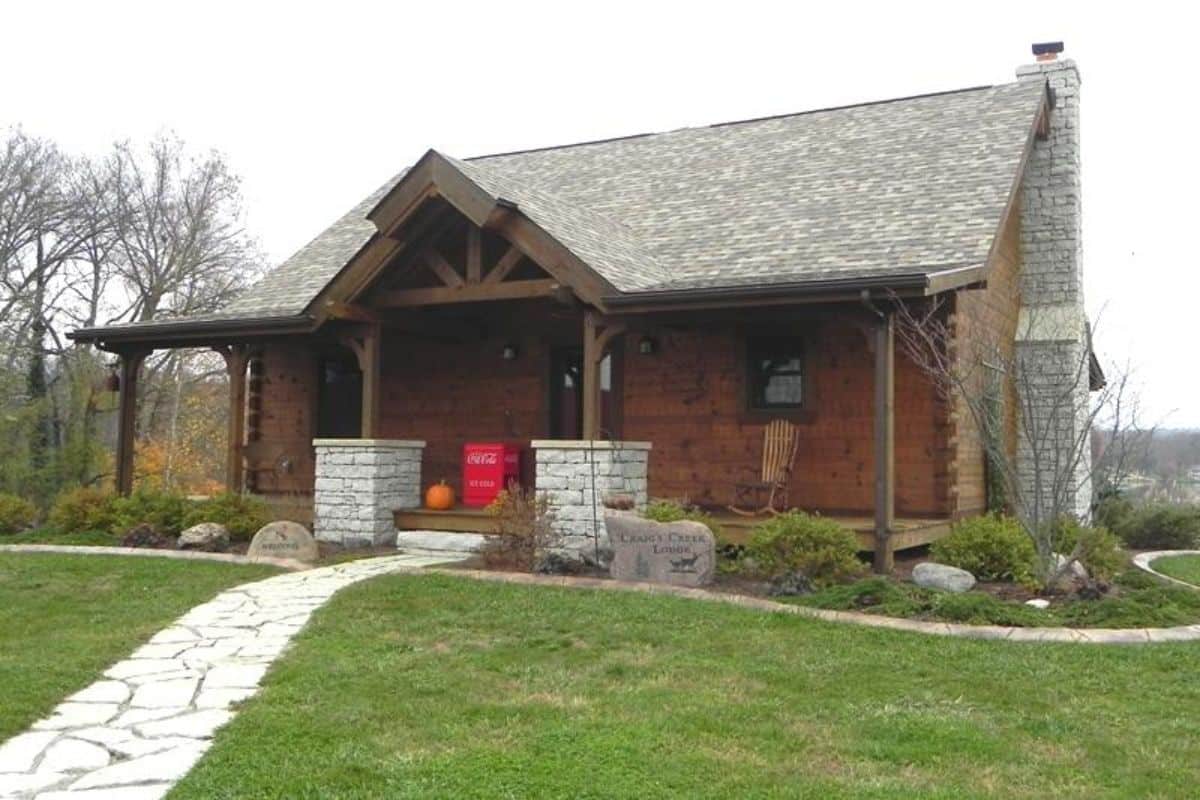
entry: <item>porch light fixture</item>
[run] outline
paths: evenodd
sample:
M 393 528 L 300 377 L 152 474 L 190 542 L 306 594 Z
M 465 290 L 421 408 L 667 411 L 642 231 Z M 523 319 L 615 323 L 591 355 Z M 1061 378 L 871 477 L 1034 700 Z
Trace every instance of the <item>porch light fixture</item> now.
M 508 343 L 503 346 L 501 354 L 504 361 L 514 361 L 518 356 L 518 349 L 516 345 L 511 343 Z
M 657 346 L 656 341 L 649 337 L 642 337 L 638 344 L 638 352 L 642 355 L 652 355 L 656 352 Z
M 120 387 L 120 378 L 117 371 L 117 365 L 114 363 L 109 365 L 109 373 L 103 381 L 103 390 L 110 393 L 115 393 L 119 391 Z

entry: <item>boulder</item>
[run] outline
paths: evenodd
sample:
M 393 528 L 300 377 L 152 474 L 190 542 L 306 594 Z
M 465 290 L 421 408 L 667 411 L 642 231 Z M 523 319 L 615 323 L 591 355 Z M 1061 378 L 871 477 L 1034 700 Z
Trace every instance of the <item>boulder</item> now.
M 288 521 L 274 521 L 262 527 L 254 536 L 249 547 L 247 555 L 253 558 L 262 557 L 288 558 L 311 562 L 317 560 L 319 556 L 318 545 L 309 530 L 299 523 Z
M 1051 605 L 1048 600 L 1041 598 L 1036 598 L 1025 601 L 1025 605 L 1042 610 L 1046 609 Z
M 180 535 L 177 542 L 177 548 L 208 551 L 214 552 L 224 550 L 229 544 L 229 533 L 226 527 L 220 524 L 211 522 L 204 522 L 191 527 L 183 531 Z
M 1087 567 L 1079 563 L 1079 558 L 1070 563 L 1070 570 L 1067 571 L 1067 575 L 1078 578 L 1082 581 L 1087 581 Z M 1062 565 L 1067 563 L 1067 557 L 1061 553 L 1054 553 L 1054 566 L 1055 572 L 1062 569 Z
M 1068 557 L 1058 553 L 1052 553 L 1052 574 L 1058 576 L 1053 579 L 1047 588 L 1053 592 L 1062 593 L 1071 593 L 1081 586 L 1088 584 L 1089 575 L 1085 567 L 1078 560 L 1074 561 L 1066 571 L 1059 575 L 1059 571 L 1064 569 Z
M 959 593 L 965 592 L 973 588 L 977 579 L 968 571 L 954 567 L 933 562 L 923 562 L 914 569 L 912 575 L 913 582 L 919 586 L 950 592 Z
M 706 525 L 692 521 L 660 523 L 628 513 L 617 513 L 604 516 L 612 555 L 610 573 L 613 578 L 620 580 L 653 582 L 687 586 L 702 586 L 712 583 L 715 575 L 715 539 Z

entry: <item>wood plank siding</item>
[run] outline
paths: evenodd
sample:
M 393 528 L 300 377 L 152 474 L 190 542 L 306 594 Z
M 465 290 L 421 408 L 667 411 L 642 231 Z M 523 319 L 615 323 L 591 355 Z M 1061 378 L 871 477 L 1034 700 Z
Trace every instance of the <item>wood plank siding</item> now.
M 960 358 L 985 358 L 983 351 L 994 343 L 1001 349 L 996 364 L 1012 364 L 1020 309 L 1020 278 L 1022 263 L 1020 240 L 1020 210 L 1013 206 L 997 239 L 985 289 L 959 289 L 951 299 L 951 332 Z M 953 447 L 950 454 L 951 481 L 956 488 L 951 505 L 954 516 L 967 516 L 984 512 L 988 506 L 985 454 L 978 428 L 963 400 L 959 398 L 954 404 L 950 419 Z M 1003 415 L 1006 447 L 1011 455 L 1016 452 L 1017 410 L 1016 386 L 1011 375 L 998 375 L 1003 401 Z
M 549 436 L 550 359 L 552 346 L 582 346 L 583 324 L 579 310 L 548 307 L 539 310 L 499 308 L 494 316 L 458 320 L 458 325 L 430 325 L 428 329 L 458 331 L 458 335 L 433 338 L 385 328 L 382 349 L 380 438 L 425 439 L 424 482 L 444 479 L 459 490 L 462 443 L 474 440 L 529 440 Z M 730 502 L 733 483 L 753 478 L 760 468 L 764 425 L 778 415 L 747 411 L 745 340 L 749 330 L 759 331 L 765 314 L 761 312 L 716 320 L 710 314 L 667 322 L 640 321 L 642 328 L 615 339 L 612 346 L 621 350 L 623 401 L 619 438 L 651 441 L 650 494 L 720 507 Z M 863 308 L 845 307 L 847 318 L 798 310 L 778 311 L 770 325 L 804 332 L 811 403 L 789 416 L 800 425 L 800 449 L 790 487 L 793 505 L 829 513 L 870 515 L 873 508 L 873 354 Z M 896 358 L 896 513 L 934 517 L 951 514 L 949 416 L 924 375 L 899 351 Z M 296 455 L 293 474 L 260 478 L 256 484 L 265 493 L 308 491 L 312 486 L 311 438 L 315 435 L 319 346 L 300 344 L 271 344 L 262 350 L 261 414 L 256 434 L 259 443 L 282 442 Z M 639 353 L 642 336 L 654 337 L 654 354 Z M 517 357 L 509 362 L 500 357 L 505 345 L 516 346 Z

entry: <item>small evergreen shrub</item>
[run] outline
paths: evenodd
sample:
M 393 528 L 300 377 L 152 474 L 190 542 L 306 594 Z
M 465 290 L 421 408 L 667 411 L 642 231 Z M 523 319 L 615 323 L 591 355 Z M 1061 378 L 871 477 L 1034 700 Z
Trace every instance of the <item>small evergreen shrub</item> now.
M 68 534 L 89 531 L 98 531 L 111 532 L 113 520 L 113 503 L 116 495 L 95 487 L 81 487 L 65 490 L 57 496 L 49 512 L 47 521 L 49 526 L 61 534 Z
M 1124 540 L 1124 531 L 1136 515 L 1137 508 L 1131 501 L 1119 493 L 1109 492 L 1102 497 L 1093 511 L 1092 518 L 1093 525 L 1105 528 Z
M 657 499 L 648 504 L 643 514 L 645 518 L 655 521 L 665 523 L 685 520 L 698 522 L 705 525 L 712 533 L 719 547 L 725 544 L 723 530 L 719 523 L 708 513 L 696 507 L 689 504 L 672 500 Z
M 1194 549 L 1200 546 L 1200 506 L 1156 504 L 1137 509 L 1133 514 L 1116 532 L 1129 548 L 1154 550 L 1161 549 Z
M 930 548 L 930 556 L 934 561 L 967 570 L 981 581 L 1007 581 L 1029 586 L 1037 586 L 1035 575 L 1036 551 L 1032 541 L 1016 519 L 998 515 L 986 515 L 960 521 L 954 525 L 949 535 L 933 543 Z
M 37 517 L 37 509 L 32 503 L 17 495 L 6 493 L 0 493 L 0 535 L 12 535 L 25 530 L 32 526 Z
M 1108 581 L 1125 568 L 1128 560 L 1119 540 L 1113 533 L 1103 527 L 1096 526 L 1090 527 L 1081 525 L 1074 517 L 1064 517 L 1056 523 L 1053 534 L 1054 550 L 1066 556 L 1070 556 L 1078 545 L 1080 549 L 1078 560 L 1085 567 L 1092 578 Z
M 183 516 L 182 529 L 186 529 L 201 523 L 216 523 L 224 526 L 230 534 L 230 540 L 236 542 L 249 541 L 257 531 L 269 522 L 271 517 L 268 507 L 262 499 L 251 495 L 229 492 L 224 492 L 194 504 Z
M 112 503 L 112 515 L 111 530 L 115 536 L 123 536 L 133 528 L 140 525 L 149 525 L 158 533 L 165 536 L 177 536 L 185 526 L 185 517 L 195 504 L 181 494 L 147 489 L 138 489 L 128 496 L 115 498 Z
M 804 575 L 816 587 L 828 586 L 859 575 L 864 571 L 864 566 L 857 557 L 858 543 L 854 534 L 834 521 L 797 511 L 790 511 L 767 520 L 756 527 L 746 548 L 745 558 L 753 563 L 755 571 L 763 577 L 774 580 L 794 572 Z

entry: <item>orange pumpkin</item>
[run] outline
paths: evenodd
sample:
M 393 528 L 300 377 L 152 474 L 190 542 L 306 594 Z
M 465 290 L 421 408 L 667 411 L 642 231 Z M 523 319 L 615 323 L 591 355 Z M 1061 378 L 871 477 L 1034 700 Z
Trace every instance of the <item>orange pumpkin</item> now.
M 425 497 L 425 504 L 427 508 L 434 510 L 448 510 L 453 508 L 455 503 L 454 489 L 443 480 L 437 484 L 429 487 L 426 492 Z

